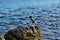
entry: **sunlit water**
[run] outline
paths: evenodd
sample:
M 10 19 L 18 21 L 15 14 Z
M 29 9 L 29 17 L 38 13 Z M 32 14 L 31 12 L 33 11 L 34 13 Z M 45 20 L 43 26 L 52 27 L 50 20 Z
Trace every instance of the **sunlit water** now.
M 11 29 L 16 28 L 17 26 L 19 26 L 19 25 L 24 25 L 25 26 L 28 25 L 30 22 L 29 18 L 28 18 L 29 16 L 33 16 L 34 19 L 35 19 L 37 25 L 40 25 L 41 28 L 42 29 L 42 34 L 43 34 L 43 40 L 60 40 L 60 6 L 57 0 L 57 4 L 55 3 L 48 6 L 47 6 L 48 4 L 47 5 L 42 5 L 43 3 L 40 5 L 40 6 L 35 4 L 33 7 L 30 3 L 31 6 L 29 6 L 29 3 L 28 6 L 27 5 L 25 6 L 21 4 L 21 5 L 18 4 L 18 5 L 14 4 L 13 2 L 12 7 L 11 4 L 8 5 L 8 3 L 6 5 L 3 5 L 4 4 L 4 2 L 3 3 L 0 2 L 2 4 L 0 5 L 0 31 L 3 36 L 7 31 Z M 17 2 L 18 3 L 18 2 Z M 50 3 L 49 3 L 50 4 Z M 14 5 L 13 4 L 14 4 Z M 7 5 L 8 5 L 8 6 Z M 10 5 L 10 6 L 9 5 Z M 21 5 L 22 5 L 22 6 Z M 41 5 L 42 5 L 42 6 Z

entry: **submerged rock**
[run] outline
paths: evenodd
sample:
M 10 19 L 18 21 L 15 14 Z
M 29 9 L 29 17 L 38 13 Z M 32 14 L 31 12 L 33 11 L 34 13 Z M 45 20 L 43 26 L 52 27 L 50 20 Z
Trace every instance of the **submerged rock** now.
M 41 30 L 39 26 L 35 25 L 35 23 L 31 16 L 30 15 L 30 19 L 32 23 L 33 24 L 26 26 L 28 27 L 21 26 L 16 28 L 12 30 L 9 30 L 4 36 L 5 40 L 42 40 L 42 35 Z

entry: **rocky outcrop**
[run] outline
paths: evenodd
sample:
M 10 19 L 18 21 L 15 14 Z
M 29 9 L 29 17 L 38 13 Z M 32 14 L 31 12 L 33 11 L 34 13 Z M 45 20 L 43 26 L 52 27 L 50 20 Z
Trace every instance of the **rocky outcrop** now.
M 4 37 L 0 35 L 0 40 L 5 40 Z
M 16 28 L 12 30 L 9 30 L 4 36 L 5 40 L 42 40 L 42 35 L 40 27 L 34 24 L 34 21 L 32 24 L 27 26 L 28 27 L 21 26 Z M 31 18 L 31 17 L 30 16 L 30 18 Z
M 1 40 L 2 40 L 1 36 L 0 39 Z

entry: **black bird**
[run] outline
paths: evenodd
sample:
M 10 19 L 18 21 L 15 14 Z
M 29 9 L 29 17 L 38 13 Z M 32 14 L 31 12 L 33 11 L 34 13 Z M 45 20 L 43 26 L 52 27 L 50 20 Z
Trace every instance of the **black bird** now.
M 29 16 L 30 20 L 31 20 L 32 24 L 35 23 L 34 18 L 33 20 L 32 16 Z

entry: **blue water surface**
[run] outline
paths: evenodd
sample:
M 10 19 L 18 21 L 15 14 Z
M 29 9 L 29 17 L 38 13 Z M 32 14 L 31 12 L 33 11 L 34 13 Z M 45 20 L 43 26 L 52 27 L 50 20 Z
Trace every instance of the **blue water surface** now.
M 8 30 L 15 28 L 20 25 L 24 25 L 25 26 L 29 24 L 30 22 L 28 17 L 30 16 L 34 16 L 33 17 L 35 20 L 37 25 L 39 25 L 41 27 L 43 36 L 43 40 L 60 40 L 60 0 L 0 0 L 0 34 L 1 32 L 3 36 Z

